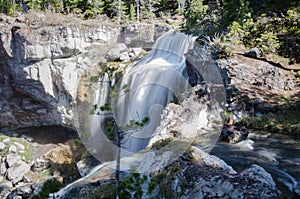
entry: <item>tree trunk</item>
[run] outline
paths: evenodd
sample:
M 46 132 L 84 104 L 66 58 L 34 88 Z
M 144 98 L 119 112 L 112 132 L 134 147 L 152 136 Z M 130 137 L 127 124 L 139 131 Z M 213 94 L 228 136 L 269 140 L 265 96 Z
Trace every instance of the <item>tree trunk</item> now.
M 141 21 L 140 20 L 140 9 L 139 0 L 136 0 L 137 10 L 137 22 Z
M 119 188 L 120 178 L 120 165 L 121 149 L 121 138 L 120 134 L 121 132 L 118 128 L 117 126 L 117 148 L 116 165 L 116 192 L 117 198 L 119 198 L 119 194 L 120 192 Z
M 122 9 L 121 6 L 121 0 L 118 0 L 118 16 L 117 23 L 120 24 L 121 22 Z

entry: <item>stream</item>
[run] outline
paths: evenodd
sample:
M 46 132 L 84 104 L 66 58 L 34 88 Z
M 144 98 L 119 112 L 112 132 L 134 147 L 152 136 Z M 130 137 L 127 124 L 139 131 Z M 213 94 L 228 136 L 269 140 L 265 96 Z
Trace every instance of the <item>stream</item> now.
M 285 197 L 290 198 L 295 197 L 295 190 L 299 191 L 300 187 L 300 142 L 295 140 L 287 135 L 256 131 L 251 131 L 251 132 L 247 140 L 236 144 L 217 143 L 210 153 L 217 156 L 218 156 L 230 165 L 237 171 L 240 171 L 247 168 L 252 164 L 257 164 L 263 167 L 268 172 L 271 174 L 278 187 Z

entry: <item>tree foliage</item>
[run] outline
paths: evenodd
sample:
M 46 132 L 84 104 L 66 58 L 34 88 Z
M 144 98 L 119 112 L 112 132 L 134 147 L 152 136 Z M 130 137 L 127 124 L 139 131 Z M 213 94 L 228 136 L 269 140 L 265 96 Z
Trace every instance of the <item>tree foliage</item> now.
M 18 12 L 25 12 L 28 10 L 43 10 L 41 11 L 49 10 L 53 12 L 61 13 L 66 14 L 70 14 L 70 13 L 79 15 L 86 19 L 89 18 L 93 18 L 99 15 L 104 14 L 113 19 L 117 20 L 121 20 L 121 22 L 125 22 L 129 20 L 139 20 L 136 18 L 147 19 L 152 19 L 156 16 L 161 16 L 163 12 L 166 13 L 174 14 L 180 11 L 183 12 L 185 5 L 185 0 L 48 0 L 0 0 L 0 12 L 5 14 L 14 15 Z
M 182 29 L 191 34 L 212 36 L 219 32 L 226 36 L 229 40 L 231 44 L 242 44 L 248 47 L 259 47 L 263 53 L 276 53 L 285 57 L 291 57 L 291 62 L 295 62 L 299 63 L 300 52 L 300 30 L 299 26 L 300 22 L 300 12 L 299 1 L 289 0 L 282 1 L 280 0 L 184 0 L 48 0 L 1 0 L 0 11 L 5 14 L 14 15 L 19 12 L 25 12 L 28 10 L 46 10 L 59 13 L 68 14 L 75 14 L 85 19 L 93 18 L 99 15 L 105 15 L 120 24 L 135 21 L 159 19 L 168 19 L 175 15 L 182 15 Z
M 290 59 L 290 63 L 299 63 L 300 51 L 300 47 L 298 43 L 300 42 L 300 10 L 299 3 L 291 0 L 282 1 L 278 0 L 269 1 L 265 0 L 224 0 L 214 1 L 218 3 L 213 7 L 210 3 L 213 1 L 198 0 L 189 0 L 185 12 L 186 21 L 182 27 L 187 33 L 199 35 L 207 35 L 213 37 L 217 33 L 222 33 L 225 37 L 224 41 L 232 45 L 243 45 L 249 48 L 258 47 L 264 55 L 271 53 L 280 55 Z

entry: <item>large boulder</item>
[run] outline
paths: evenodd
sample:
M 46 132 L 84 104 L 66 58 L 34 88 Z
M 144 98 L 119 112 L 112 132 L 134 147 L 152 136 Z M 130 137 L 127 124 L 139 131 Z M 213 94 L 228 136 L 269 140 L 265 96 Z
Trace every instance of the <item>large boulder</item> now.
M 4 148 L 5 150 L 6 145 L 2 142 L 0 142 L 0 150 L 1 152 Z
M 229 79 L 225 79 L 225 81 L 235 85 L 240 86 L 252 85 L 266 89 L 270 89 L 280 91 L 286 90 L 290 90 L 294 88 L 293 78 L 289 71 L 285 71 L 265 61 L 255 59 L 242 56 L 243 55 L 236 55 L 227 59 L 223 59 L 217 60 L 218 66 L 228 73 L 227 76 Z M 226 75 L 223 74 L 224 79 Z
M 126 55 L 122 53 L 127 53 L 129 59 L 129 56 L 127 52 L 128 50 L 126 44 L 122 43 L 119 43 L 115 45 L 110 49 L 105 57 L 107 61 L 111 62 L 112 61 L 117 61 L 121 60 L 121 57 L 124 56 Z
M 21 156 L 17 154 L 8 154 L 6 157 L 6 162 L 9 168 L 10 167 L 11 167 L 15 164 L 21 161 Z
M 187 191 L 182 198 L 213 198 L 217 197 L 226 198 L 277 198 L 279 195 L 278 190 L 273 179 L 270 174 L 266 172 L 263 168 L 257 165 L 252 165 L 251 167 L 236 175 L 230 177 L 217 172 L 213 174 L 209 174 L 208 176 L 202 175 L 196 180 L 195 185 L 191 191 L 190 189 L 188 193 Z
M 30 171 L 30 166 L 23 161 L 19 161 L 13 165 L 12 166 L 8 168 L 7 172 L 7 176 L 10 181 L 14 184 L 15 184 L 22 180 L 24 175 L 28 172 Z

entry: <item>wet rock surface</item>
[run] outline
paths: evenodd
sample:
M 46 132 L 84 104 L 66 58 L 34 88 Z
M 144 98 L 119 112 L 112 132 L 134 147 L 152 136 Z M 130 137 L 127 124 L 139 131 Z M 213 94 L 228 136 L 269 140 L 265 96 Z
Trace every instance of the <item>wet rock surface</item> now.
M 222 91 L 222 87 L 219 89 L 218 85 L 211 84 L 204 82 L 190 89 L 182 94 L 179 99 L 181 103 L 177 104 L 173 103 L 168 104 L 162 114 L 161 119 L 161 124 L 157 128 L 153 135 L 154 135 L 149 142 L 148 147 L 161 140 L 172 138 L 180 138 L 189 140 L 193 139 L 193 141 L 197 142 L 197 138 L 201 137 L 202 140 L 207 140 L 200 144 L 203 146 L 211 146 L 215 144 L 218 140 L 221 130 L 223 119 L 221 116 L 222 109 L 217 99 L 225 100 L 224 92 L 217 92 L 220 90 Z M 193 127 L 186 126 L 186 121 L 189 121 Z
M 229 125 L 224 125 L 221 132 L 220 139 L 222 141 L 226 142 L 235 143 L 239 142 L 243 140 L 246 140 L 249 133 L 247 129 L 244 127 L 235 126 Z

